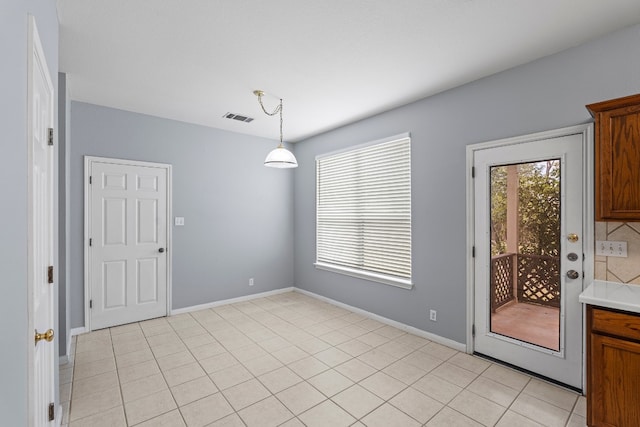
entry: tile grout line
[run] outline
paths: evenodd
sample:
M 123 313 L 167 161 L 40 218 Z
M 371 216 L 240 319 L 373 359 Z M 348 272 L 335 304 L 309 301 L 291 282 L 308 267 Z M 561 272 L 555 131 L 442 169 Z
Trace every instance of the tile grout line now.
M 509 410 L 511 410 L 511 409 L 513 405 L 524 392 L 526 388 L 531 382 L 533 378 L 529 376 L 529 378 L 522 388 L 517 394 L 510 404 L 509 405 L 496 424 L 500 422 L 500 421 Z M 511 411 L 529 420 L 533 421 L 537 423 L 536 421 L 516 411 Z
M 125 421 L 125 425 L 129 427 L 129 424 L 126 410 L 124 397 L 122 389 L 122 384 L 120 380 L 120 372 L 118 367 L 115 348 L 111 328 L 109 328 L 109 338 L 111 343 L 111 347 L 113 352 L 114 363 L 116 371 L 116 376 L 118 380 L 118 387 L 122 404 L 122 410 L 124 415 Z

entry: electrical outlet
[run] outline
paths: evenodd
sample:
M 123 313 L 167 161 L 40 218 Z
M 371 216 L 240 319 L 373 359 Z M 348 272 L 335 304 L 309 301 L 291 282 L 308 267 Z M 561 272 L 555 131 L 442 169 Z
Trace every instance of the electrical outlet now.
M 437 311 L 435 310 L 430 310 L 429 312 L 431 322 L 432 321 L 437 321 Z
M 174 225 L 177 226 L 184 226 L 184 217 L 175 217 L 174 221 Z
M 627 242 L 619 241 L 596 241 L 596 255 L 599 255 L 611 257 L 627 257 Z
M 254 284 L 254 278 L 250 278 L 249 281 L 249 286 L 253 286 Z

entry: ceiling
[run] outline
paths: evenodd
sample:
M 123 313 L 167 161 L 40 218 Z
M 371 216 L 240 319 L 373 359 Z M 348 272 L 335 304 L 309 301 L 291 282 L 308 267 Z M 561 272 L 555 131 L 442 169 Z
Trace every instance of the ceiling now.
M 60 71 L 67 73 L 70 99 L 268 138 L 278 139 L 278 120 L 262 113 L 252 90 L 261 89 L 268 93 L 264 100 L 267 109 L 275 108 L 280 97 L 284 100 L 284 141 L 299 141 L 311 136 L 574 46 L 612 31 L 640 22 L 640 0 L 631 0 L 191 0 L 57 0 L 60 25 Z M 228 112 L 256 118 L 249 124 L 221 117 Z

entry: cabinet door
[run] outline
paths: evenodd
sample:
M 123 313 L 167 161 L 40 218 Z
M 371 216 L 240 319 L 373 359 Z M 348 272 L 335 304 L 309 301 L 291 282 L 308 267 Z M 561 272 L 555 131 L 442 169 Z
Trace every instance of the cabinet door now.
M 621 220 L 640 220 L 640 105 L 633 105 L 602 112 L 597 115 L 596 144 L 596 220 L 616 219 Z
M 591 386 L 593 390 L 587 390 L 590 396 L 589 413 L 590 426 L 625 427 L 640 427 L 640 344 L 633 342 L 604 336 L 596 334 L 591 334 L 591 353 L 590 374 L 592 378 Z

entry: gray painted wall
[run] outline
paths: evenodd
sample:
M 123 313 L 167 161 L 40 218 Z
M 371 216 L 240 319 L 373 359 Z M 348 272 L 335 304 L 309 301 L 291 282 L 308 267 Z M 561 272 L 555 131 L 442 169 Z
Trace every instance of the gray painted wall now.
M 265 168 L 262 164 L 267 153 L 277 145 L 275 141 L 78 102 L 71 102 L 70 176 L 71 222 L 70 233 L 71 257 L 70 286 L 71 297 L 70 306 L 72 327 L 84 326 L 83 220 L 84 155 L 167 163 L 173 164 L 173 215 L 185 217 L 185 226 L 173 228 L 173 309 L 180 308 L 293 286 L 293 171 Z M 247 286 L 251 277 L 255 279 L 254 287 Z
M 69 118 L 70 101 L 68 96 L 66 82 L 66 73 L 58 73 L 58 190 L 58 228 L 59 232 L 58 247 L 59 263 L 58 273 L 59 293 L 58 297 L 59 317 L 58 335 L 59 341 L 59 356 L 66 356 L 70 338 L 70 327 L 68 306 L 70 294 L 67 290 L 67 273 L 69 269 L 68 244 L 68 235 L 69 217 L 67 213 L 69 206 L 69 200 L 67 196 L 69 181 L 67 168 L 69 157 L 67 130 L 69 126 Z
M 591 120 L 585 104 L 640 92 L 640 25 L 625 29 L 582 45 L 379 115 L 296 144 L 295 153 L 300 166 L 295 172 L 294 188 L 295 204 L 295 282 L 298 287 L 462 343 L 466 341 L 466 242 L 465 147 L 470 144 L 584 123 Z M 407 131 L 412 134 L 412 196 L 413 290 L 402 289 L 315 269 L 315 155 Z M 438 310 L 438 323 L 428 321 L 428 309 Z
M 25 0 L 0 2 L 0 56 L 2 60 L 0 71 L 0 115 L 2 122 L 2 154 L 0 158 L 0 198 L 3 207 L 0 211 L 0 260 L 3 293 L 0 299 L 0 335 L 2 342 L 0 349 L 0 412 L 3 426 L 27 426 L 27 347 L 33 344 L 33 331 L 28 331 L 27 306 L 27 102 L 27 56 L 28 14 L 35 15 L 53 85 L 57 87 L 58 55 L 58 23 L 55 1 Z

